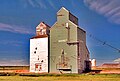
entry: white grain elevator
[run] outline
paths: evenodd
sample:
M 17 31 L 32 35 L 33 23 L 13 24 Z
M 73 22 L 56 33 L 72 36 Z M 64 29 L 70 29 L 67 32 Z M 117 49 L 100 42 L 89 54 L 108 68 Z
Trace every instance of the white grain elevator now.
M 48 74 L 49 70 L 49 63 L 48 65 L 49 57 L 49 48 L 48 50 L 49 46 L 49 29 L 50 27 L 46 24 L 43 22 L 41 22 L 36 28 L 36 36 L 32 37 L 30 40 L 30 72 L 38 72 L 40 73 L 47 72 Z

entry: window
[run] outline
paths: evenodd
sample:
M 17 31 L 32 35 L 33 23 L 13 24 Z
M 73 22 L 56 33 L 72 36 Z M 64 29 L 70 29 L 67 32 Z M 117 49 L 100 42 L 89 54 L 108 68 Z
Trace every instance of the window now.
M 40 61 L 43 62 L 43 61 L 44 60 Z
M 36 54 L 36 51 L 34 51 L 34 54 Z
M 39 57 L 38 55 L 38 59 L 39 61 Z
M 37 47 L 34 49 L 37 50 Z

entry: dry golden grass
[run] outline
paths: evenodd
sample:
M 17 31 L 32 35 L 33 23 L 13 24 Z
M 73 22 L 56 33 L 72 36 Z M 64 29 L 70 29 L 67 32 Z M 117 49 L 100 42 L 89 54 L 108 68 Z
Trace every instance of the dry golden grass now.
M 17 76 L 19 75 L 11 76 L 0 76 L 0 81 L 120 81 L 120 75 L 118 74 L 95 74 L 97 75 L 84 74 L 78 75 L 74 74 L 76 75 L 73 74 L 71 75 L 69 75 L 65 76 L 67 75 L 62 75 L 57 76 L 55 75 L 56 76 L 52 75 L 48 76 L 50 75 L 42 76 Z

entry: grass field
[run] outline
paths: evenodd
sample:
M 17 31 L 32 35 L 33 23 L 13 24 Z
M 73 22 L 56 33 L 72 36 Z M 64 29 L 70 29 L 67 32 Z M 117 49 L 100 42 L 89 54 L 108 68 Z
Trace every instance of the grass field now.
M 74 76 L 74 74 L 64 75 L 65 74 L 61 75 L 56 75 L 52 74 L 54 75 L 50 75 L 38 76 L 21 76 L 17 75 L 13 76 L 0 76 L 0 81 L 120 81 L 120 74 L 97 74 L 93 75 L 89 74 L 83 74 L 79 75 L 75 74 Z

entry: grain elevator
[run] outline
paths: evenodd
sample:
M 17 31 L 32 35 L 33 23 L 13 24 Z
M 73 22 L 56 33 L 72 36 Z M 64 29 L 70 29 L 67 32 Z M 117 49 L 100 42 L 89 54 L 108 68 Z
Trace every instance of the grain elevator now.
M 45 72 L 49 72 L 49 63 L 48 65 L 49 57 L 49 29 L 50 27 L 46 24 L 43 22 L 41 22 L 36 28 L 36 36 L 32 37 L 30 40 L 30 72 L 39 72 L 40 73 Z
M 50 72 L 54 72 L 69 73 L 80 73 L 87 69 L 90 69 L 89 52 L 86 45 L 86 32 L 78 26 L 78 18 L 76 17 L 72 14 L 66 9 L 63 6 L 57 13 L 57 20 L 50 30 Z
M 88 70 L 91 68 L 90 65 L 91 62 L 89 60 L 89 52 L 86 45 L 86 31 L 85 31 L 78 26 L 78 18 L 72 14 L 66 9 L 63 6 L 57 13 L 57 20 L 53 26 L 51 28 L 46 24 L 42 22 L 36 27 L 36 36 L 30 39 L 30 72 L 42 72 L 59 73 L 81 73 L 86 70 Z

